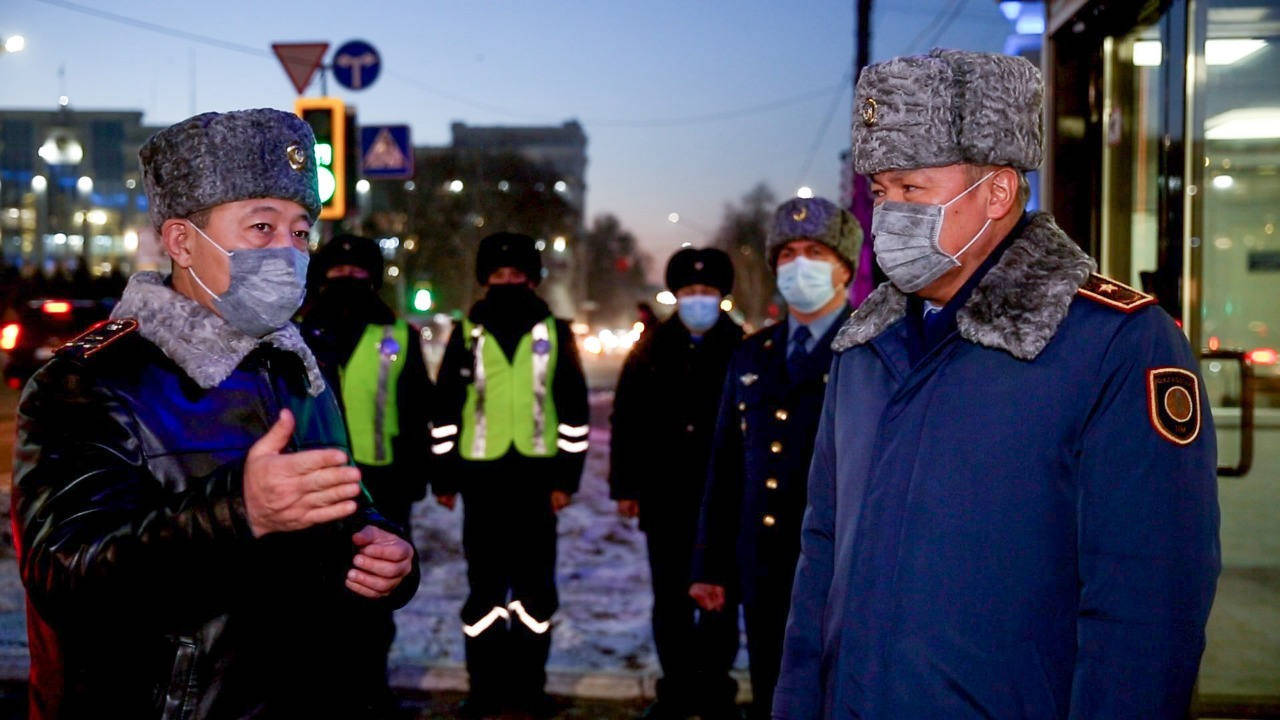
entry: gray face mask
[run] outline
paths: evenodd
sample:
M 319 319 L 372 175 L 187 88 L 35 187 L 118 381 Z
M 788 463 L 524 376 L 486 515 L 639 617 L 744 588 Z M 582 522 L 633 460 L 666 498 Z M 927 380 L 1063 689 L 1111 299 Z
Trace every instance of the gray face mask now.
M 904 293 L 913 293 L 929 285 L 951 269 L 961 265 L 960 256 L 980 238 L 990 224 L 991 218 L 954 256 L 942 250 L 939 243 L 945 209 L 993 175 L 992 171 L 945 204 L 933 204 L 887 201 L 873 207 L 872 228 L 875 255 L 878 264 L 893 284 Z
M 268 248 L 227 251 L 191 222 L 192 227 L 205 239 L 229 258 L 229 288 L 220 295 L 213 293 L 191 268 L 191 276 L 210 296 L 219 315 L 230 324 L 250 336 L 260 338 L 283 327 L 288 323 L 303 301 L 309 254 L 294 248 Z

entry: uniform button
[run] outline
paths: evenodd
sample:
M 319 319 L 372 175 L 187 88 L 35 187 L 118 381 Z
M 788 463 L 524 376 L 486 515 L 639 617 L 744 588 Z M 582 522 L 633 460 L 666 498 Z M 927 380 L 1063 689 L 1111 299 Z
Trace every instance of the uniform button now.
M 788 412 L 784 409 L 780 408 L 775 411 L 775 417 L 780 421 L 786 421 L 788 418 Z
M 779 484 L 777 479 L 771 477 L 766 480 L 765 485 L 767 489 L 771 490 L 775 490 L 778 488 Z
M 773 527 L 776 523 L 776 518 L 771 515 L 765 515 L 762 520 L 763 525 L 766 527 Z
M 686 427 L 686 432 L 690 433 L 694 432 L 695 428 L 696 427 L 692 424 L 688 424 Z
M 775 454 L 781 453 L 783 448 L 782 443 L 778 441 L 773 441 L 770 446 L 770 451 Z
M 737 408 L 738 406 L 739 411 L 745 411 L 747 406 L 745 402 L 739 402 Z
M 748 426 L 747 422 L 744 418 L 740 423 L 741 432 L 745 434 L 747 432 Z

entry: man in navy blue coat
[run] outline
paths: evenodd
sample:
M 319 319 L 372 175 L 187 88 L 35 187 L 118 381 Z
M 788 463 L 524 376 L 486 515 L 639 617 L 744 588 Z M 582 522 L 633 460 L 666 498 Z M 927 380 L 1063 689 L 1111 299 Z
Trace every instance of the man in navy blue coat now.
M 776 209 L 766 250 L 788 309 L 787 320 L 747 337 L 731 359 L 720 404 L 693 563 L 691 594 L 704 611 L 735 611 L 734 600 L 739 597 L 744 607 L 752 689 L 751 718 L 768 718 L 779 669 L 792 580 L 799 552 L 800 525 L 805 505 L 805 486 L 832 355 L 830 343 L 850 312 L 847 297 L 863 235 L 855 217 L 824 198 L 791 198 Z
M 1219 569 L 1214 431 L 1195 357 L 1175 322 L 1148 296 L 1093 273 L 1096 265 L 1043 213 L 1024 213 L 1027 190 L 1022 174 L 1040 164 L 1042 88 L 1038 70 L 1019 57 L 937 50 L 868 67 L 859 78 L 853 139 L 855 170 L 870 176 L 876 201 L 873 229 L 877 260 L 891 281 L 877 289 L 840 330 L 817 439 L 774 716 L 780 718 L 1182 718 L 1187 710 L 1204 645 L 1204 629 Z

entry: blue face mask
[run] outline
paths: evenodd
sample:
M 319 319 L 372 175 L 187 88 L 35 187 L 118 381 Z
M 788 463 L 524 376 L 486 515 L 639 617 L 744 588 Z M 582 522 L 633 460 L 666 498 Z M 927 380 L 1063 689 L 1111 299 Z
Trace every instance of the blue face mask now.
M 836 289 L 833 283 L 834 264 L 828 261 L 810 259 L 802 256 L 798 256 L 777 268 L 777 287 L 789 306 L 801 312 L 808 313 L 814 312 L 829 302 L 836 295 Z
M 301 305 L 304 297 L 309 254 L 292 247 L 252 249 L 227 251 L 191 222 L 197 233 L 228 257 L 230 282 L 227 290 L 220 295 L 213 293 L 191 268 L 191 276 L 210 296 L 219 315 L 231 325 L 248 335 L 260 338 L 285 326 Z
M 690 332 L 695 335 L 701 335 L 713 327 L 717 321 L 719 316 L 721 298 L 714 295 L 687 295 L 678 299 L 677 313 L 681 321 Z

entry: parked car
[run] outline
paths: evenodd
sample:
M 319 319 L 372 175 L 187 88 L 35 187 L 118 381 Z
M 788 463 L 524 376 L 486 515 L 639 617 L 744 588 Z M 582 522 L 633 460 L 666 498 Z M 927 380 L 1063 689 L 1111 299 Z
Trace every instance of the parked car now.
M 0 355 L 4 359 L 3 379 L 10 388 L 20 388 L 27 378 L 52 357 L 58 348 L 96 323 L 107 319 L 116 301 L 114 298 L 96 299 L 57 297 L 36 297 L 17 302 L 6 311 L 0 326 Z

